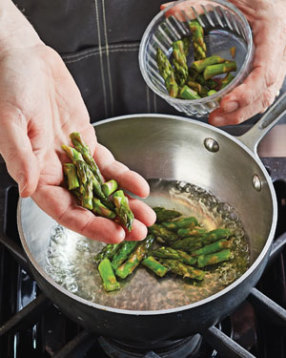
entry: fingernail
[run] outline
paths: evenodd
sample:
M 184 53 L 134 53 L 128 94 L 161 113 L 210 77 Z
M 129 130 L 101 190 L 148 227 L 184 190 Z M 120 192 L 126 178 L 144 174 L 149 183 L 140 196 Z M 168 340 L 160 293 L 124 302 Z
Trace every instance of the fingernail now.
M 234 111 L 238 109 L 239 107 L 239 106 L 238 102 L 232 101 L 233 102 L 228 102 L 224 104 L 223 109 L 224 111 L 229 113 Z
M 120 230 L 119 235 L 120 242 L 124 240 L 126 235 L 125 231 L 122 227 L 122 230 Z
M 223 126 L 225 123 L 224 124 L 225 120 L 223 117 L 218 117 L 220 116 L 213 118 L 213 125 L 218 126 Z

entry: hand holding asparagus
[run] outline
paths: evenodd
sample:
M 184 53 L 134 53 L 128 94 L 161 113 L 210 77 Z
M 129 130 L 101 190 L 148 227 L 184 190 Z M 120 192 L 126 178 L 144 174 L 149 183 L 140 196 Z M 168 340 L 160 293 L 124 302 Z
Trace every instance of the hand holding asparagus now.
M 94 159 L 89 150 L 88 146 L 86 145 L 78 132 L 72 132 L 70 137 L 74 147 L 62 145 L 62 148 L 73 163 L 64 163 L 63 168 L 68 190 L 74 193 L 74 194 L 79 201 L 81 206 L 93 212 L 98 215 L 117 221 L 125 228 L 131 232 L 134 219 L 134 215 L 129 206 L 129 201 L 122 190 L 118 188 L 119 186 L 116 180 L 112 179 L 105 183 L 102 175 Z

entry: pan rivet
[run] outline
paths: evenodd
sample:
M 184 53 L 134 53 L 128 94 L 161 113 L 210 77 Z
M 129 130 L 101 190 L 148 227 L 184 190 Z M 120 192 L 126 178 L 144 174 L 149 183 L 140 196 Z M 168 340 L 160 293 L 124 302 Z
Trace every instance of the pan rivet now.
M 204 143 L 205 148 L 209 151 L 215 153 L 216 151 L 217 153 L 219 149 L 219 145 L 217 141 L 212 138 L 205 138 Z
M 259 176 L 255 174 L 253 177 L 252 182 L 253 180 L 253 186 L 255 190 L 260 191 L 261 189 L 261 181 L 259 177 L 257 177 Z

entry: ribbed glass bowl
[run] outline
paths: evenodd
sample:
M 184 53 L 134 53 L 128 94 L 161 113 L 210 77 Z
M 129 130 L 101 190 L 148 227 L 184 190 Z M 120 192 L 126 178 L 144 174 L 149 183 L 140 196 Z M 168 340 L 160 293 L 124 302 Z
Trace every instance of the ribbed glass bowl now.
M 253 42 L 251 29 L 245 16 L 232 4 L 223 0 L 208 0 L 204 1 L 192 0 L 176 1 L 155 16 L 145 31 L 141 41 L 139 52 L 139 64 L 142 75 L 150 89 L 165 100 L 179 111 L 196 118 L 207 117 L 209 113 L 219 106 L 219 102 L 224 95 L 229 92 L 244 80 L 250 70 L 253 56 Z M 228 60 L 236 60 L 237 70 L 233 73 L 235 77 L 227 86 L 213 95 L 193 100 L 189 100 L 171 97 L 168 93 L 163 79 L 159 73 L 156 58 L 156 54 L 158 46 L 170 60 L 172 53 L 172 43 L 175 41 L 191 35 L 188 25 L 188 22 L 195 19 L 204 27 L 204 38 L 207 49 L 207 57 L 213 55 L 218 55 Z M 194 61 L 193 48 L 191 45 L 190 50 L 187 60 L 189 65 Z M 230 50 L 233 46 L 236 49 L 235 58 L 233 59 Z

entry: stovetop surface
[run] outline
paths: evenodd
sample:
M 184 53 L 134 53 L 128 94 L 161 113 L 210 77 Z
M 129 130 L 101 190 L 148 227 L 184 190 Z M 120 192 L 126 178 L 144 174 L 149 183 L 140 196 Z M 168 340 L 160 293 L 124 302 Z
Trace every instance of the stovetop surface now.
M 109 357 L 126 358 L 124 349 L 112 355 L 107 355 L 103 349 L 109 342 L 108 338 L 98 337 L 94 334 L 86 331 L 67 317 L 46 298 L 30 275 L 28 265 L 20 245 L 16 221 L 16 212 L 18 197 L 17 188 L 8 176 L 3 174 L 5 170 L 4 165 L 0 163 L 0 183 L 5 190 L 0 191 L 0 203 L 5 199 L 5 210 L 0 211 L 0 223 L 4 229 L 5 243 L 0 246 L 0 357 L 92 357 L 105 358 Z M 270 258 L 270 265 L 265 271 L 261 279 L 246 301 L 232 314 L 215 327 L 211 327 L 201 338 L 197 350 L 189 357 L 205 358 L 244 357 L 281 358 L 286 356 L 286 315 L 284 309 L 286 305 L 285 253 L 284 244 L 286 245 L 286 158 L 264 158 L 263 161 L 273 180 L 278 200 L 278 209 L 279 215 L 275 241 L 276 245 Z M 133 357 L 158 358 L 173 358 L 165 352 L 147 352 L 134 352 Z M 279 306 L 273 308 L 271 299 Z M 174 354 L 175 358 L 183 358 L 183 356 Z M 111 347 L 114 348 L 114 342 L 111 341 Z

